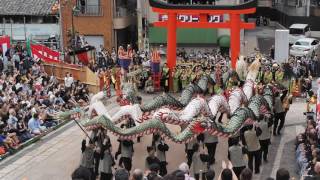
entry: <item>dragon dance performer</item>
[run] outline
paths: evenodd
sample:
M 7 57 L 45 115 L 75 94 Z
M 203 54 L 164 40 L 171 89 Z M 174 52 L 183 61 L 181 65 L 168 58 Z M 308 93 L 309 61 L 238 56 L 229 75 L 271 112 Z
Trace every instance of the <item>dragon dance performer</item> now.
M 228 98 L 230 94 L 230 93 L 234 88 L 239 86 L 240 84 L 239 78 L 236 72 L 234 71 L 230 71 L 229 74 L 229 79 L 227 79 L 226 86 L 226 88 L 224 92 L 226 97 Z
M 222 86 L 223 86 L 222 73 L 221 65 L 219 64 L 217 64 L 215 68 L 214 80 L 215 80 L 214 90 L 214 94 L 219 94 L 223 93 Z
M 102 69 L 99 73 L 98 78 L 99 76 L 99 78 L 100 91 L 102 91 L 104 89 L 104 85 L 105 79 L 104 81 L 105 77 L 104 79 L 105 75 L 105 71 L 103 70 Z
M 122 78 L 121 68 L 119 67 L 115 67 L 117 68 L 113 69 L 113 71 L 111 79 L 115 87 L 116 93 L 117 96 L 120 97 L 122 93 L 121 92 L 121 76 Z
M 179 72 L 181 72 L 177 67 L 173 70 L 172 74 L 173 78 L 173 92 L 175 93 L 179 92 L 179 81 L 181 73 Z
M 104 91 L 106 96 L 109 97 L 111 96 L 111 91 L 110 87 L 111 75 L 109 70 L 103 69 L 105 70 L 103 70 L 99 73 L 100 85 L 100 91 Z
M 205 75 L 209 77 L 213 77 L 214 76 L 213 73 L 211 73 L 210 69 L 212 68 L 208 67 L 205 69 Z M 212 95 L 214 92 L 214 87 L 210 82 L 208 85 L 208 93 Z
M 187 71 L 189 70 L 185 69 L 181 71 L 181 77 L 180 77 L 182 89 L 184 89 L 188 86 L 189 82 L 189 76 Z
M 275 72 L 275 81 L 276 83 L 281 84 L 283 83 L 284 75 L 284 71 L 280 68 L 278 68 Z
M 162 68 L 162 73 L 161 82 L 161 86 L 164 87 L 166 93 L 167 92 L 169 91 L 169 68 L 168 68 L 166 63 L 165 63 Z
M 271 83 L 273 80 L 273 74 L 269 68 L 266 68 L 264 73 L 263 74 L 263 82 L 266 84 Z
M 109 70 L 106 70 L 104 75 L 104 79 L 105 89 L 106 95 L 107 97 L 111 97 L 111 91 L 110 86 L 111 74 Z

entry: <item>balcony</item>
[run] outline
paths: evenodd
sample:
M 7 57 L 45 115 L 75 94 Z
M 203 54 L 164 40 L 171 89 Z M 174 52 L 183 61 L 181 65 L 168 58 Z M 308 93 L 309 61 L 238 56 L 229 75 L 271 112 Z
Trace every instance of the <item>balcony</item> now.
M 136 14 L 132 12 L 125 8 L 119 7 L 118 6 L 117 10 L 114 15 L 113 23 L 114 29 L 123 29 L 135 23 L 136 23 Z
M 78 6 L 79 11 L 78 16 L 103 16 L 103 11 L 102 6 L 98 5 L 89 5 L 81 6 L 82 5 Z

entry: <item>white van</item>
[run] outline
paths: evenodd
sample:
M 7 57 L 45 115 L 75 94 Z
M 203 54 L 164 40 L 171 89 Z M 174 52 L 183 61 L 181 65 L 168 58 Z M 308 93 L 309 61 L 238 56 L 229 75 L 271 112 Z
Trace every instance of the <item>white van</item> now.
M 311 36 L 311 32 L 310 27 L 308 24 L 292 24 L 289 28 L 289 42 L 290 46 L 292 45 L 298 40 L 302 38 L 310 37 Z

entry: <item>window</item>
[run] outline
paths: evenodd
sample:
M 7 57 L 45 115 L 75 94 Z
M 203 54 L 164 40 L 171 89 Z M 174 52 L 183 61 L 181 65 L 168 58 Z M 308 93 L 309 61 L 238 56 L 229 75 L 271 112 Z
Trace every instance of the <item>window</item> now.
M 100 0 L 78 0 L 77 3 L 78 9 L 80 10 L 79 15 L 82 16 L 101 16 L 102 14 L 102 10 L 100 2 Z
M 308 26 L 303 30 L 306 32 L 310 31 L 310 27 Z
M 318 44 L 320 42 L 317 40 L 315 40 L 310 44 L 314 46 Z
M 304 34 L 304 30 L 303 29 L 299 29 L 291 28 L 289 30 L 291 35 L 292 34 Z
M 305 46 L 309 46 L 309 42 L 302 41 L 298 41 L 294 44 L 296 45 Z

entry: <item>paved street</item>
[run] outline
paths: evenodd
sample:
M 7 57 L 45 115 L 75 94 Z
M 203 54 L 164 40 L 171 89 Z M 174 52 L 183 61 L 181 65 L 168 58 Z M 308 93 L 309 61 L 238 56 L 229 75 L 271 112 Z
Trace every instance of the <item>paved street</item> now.
M 0 179 L 7 180 L 19 180 L 25 178 L 29 180 L 59 180 L 70 179 L 70 175 L 75 168 L 79 165 L 80 157 L 80 151 L 81 141 L 84 135 L 75 123 L 71 122 L 61 129 L 51 134 L 45 138 L 15 155 L 7 159 L 0 163 Z M 263 164 L 261 174 L 254 179 L 262 179 L 271 175 L 274 176 L 276 171 L 279 167 L 286 167 L 294 177 L 295 175 L 294 142 L 296 134 L 302 131 L 305 124 L 304 118 L 302 114 L 305 108 L 305 103 L 299 99 L 294 102 L 288 115 L 283 135 L 272 139 L 272 144 L 270 151 L 269 163 Z M 185 161 L 184 145 L 173 144 L 169 142 L 170 149 L 168 155 L 169 171 L 174 170 L 180 163 Z M 146 148 L 151 142 L 151 136 L 143 137 L 142 143 L 136 143 L 134 147 L 135 151 L 133 163 L 135 168 L 144 168 L 144 159 L 146 156 Z M 220 137 L 216 157 L 217 161 L 213 168 L 218 174 L 221 170 L 221 161 L 227 159 L 227 140 Z M 115 152 L 118 145 L 116 138 L 112 137 L 113 145 L 113 152 Z M 113 105 L 109 105 L 110 112 L 113 113 L 119 108 Z M 143 98 L 146 100 L 153 98 L 148 96 Z

